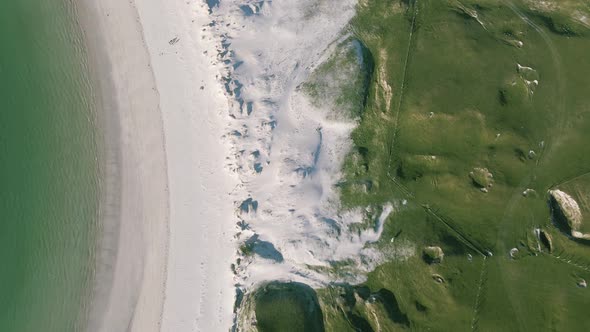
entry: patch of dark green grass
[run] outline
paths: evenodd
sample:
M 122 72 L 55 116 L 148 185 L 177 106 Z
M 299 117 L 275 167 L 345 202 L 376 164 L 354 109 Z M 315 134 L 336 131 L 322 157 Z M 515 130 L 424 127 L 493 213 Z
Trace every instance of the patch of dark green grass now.
M 272 282 L 271 283 L 261 286 L 254 295 L 256 320 L 256 326 L 260 332 L 321 332 L 325 331 L 324 327 L 322 311 L 319 305 L 315 291 L 307 285 L 293 282 L 288 283 Z

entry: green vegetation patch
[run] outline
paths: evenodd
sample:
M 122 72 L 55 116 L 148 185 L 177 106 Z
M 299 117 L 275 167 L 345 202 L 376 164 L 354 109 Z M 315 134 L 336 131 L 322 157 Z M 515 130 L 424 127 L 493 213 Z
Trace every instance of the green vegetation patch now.
M 259 332 L 300 332 L 304 331 L 315 332 L 324 332 L 323 316 L 315 291 L 307 285 L 293 282 L 288 283 L 272 282 L 262 286 L 256 290 L 253 299 L 255 306 L 256 325 Z
M 373 60 L 370 52 L 359 39 L 350 37 L 339 43 L 327 59 L 313 71 L 307 82 L 302 85 L 302 89 L 310 96 L 313 105 L 328 112 L 328 118 L 339 119 L 358 119 L 363 111 L 366 101 L 368 87 L 373 70 Z
M 395 294 L 388 290 L 383 288 L 373 292 L 370 288 L 363 286 L 355 287 L 344 285 L 342 286 L 331 286 L 320 291 L 320 300 L 325 309 L 326 327 L 327 331 L 364 331 L 368 332 L 377 331 L 390 331 L 403 330 L 409 328 L 410 323 L 406 314 L 401 311 Z
M 583 88 L 589 85 L 590 63 L 580 60 L 590 53 L 590 40 L 587 36 L 588 4 L 581 1 L 521 1 L 507 2 L 495 0 L 395 1 L 374 0 L 360 2 L 357 16 L 353 21 L 353 30 L 374 56 L 375 68 L 361 122 L 352 135 L 355 146 L 343 165 L 345 177 L 340 184 L 342 200 L 346 206 L 378 205 L 393 200 L 405 200 L 409 203 L 386 224 L 380 247 L 385 255 L 397 245 L 412 243 L 418 252 L 403 259 L 394 255 L 372 273 L 364 286 L 374 292 L 384 288 L 395 294 L 401 312 L 408 316 L 410 328 L 417 330 L 531 330 L 587 330 L 581 301 L 588 296 L 580 280 L 587 280 L 590 269 L 590 251 L 587 245 L 558 230 L 552 222 L 547 193 L 550 189 L 562 189 L 575 197 L 585 217 L 589 184 L 584 178 L 590 170 L 590 148 L 585 142 L 590 141 L 590 97 Z M 435 253 L 433 247 L 440 247 L 445 256 L 440 264 L 428 264 Z M 377 314 L 377 318 L 365 318 L 374 331 L 385 316 Z M 333 314 L 326 324 L 347 321 Z M 326 300 L 325 309 L 334 304 Z

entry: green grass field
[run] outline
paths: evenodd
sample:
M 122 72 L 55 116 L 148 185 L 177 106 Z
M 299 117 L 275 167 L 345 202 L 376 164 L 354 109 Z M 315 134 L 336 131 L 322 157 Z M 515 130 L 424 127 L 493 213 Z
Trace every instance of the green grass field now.
M 368 1 L 360 5 L 359 13 L 353 24 L 355 32 L 374 56 L 376 69 L 368 104 L 359 127 L 353 134 L 357 152 L 352 153 L 346 164 L 347 180 L 341 196 L 348 206 L 380 204 L 395 198 L 411 202 L 390 218 L 383 239 L 385 247 L 405 239 L 421 247 L 434 244 L 443 247 L 446 259 L 437 266 L 425 263 L 419 255 L 405 261 L 393 260 L 370 274 L 366 285 L 373 290 L 385 288 L 396 294 L 402 311 L 410 318 L 410 330 L 551 331 L 584 331 L 590 328 L 583 303 L 590 301 L 588 290 L 576 286 L 577 279 L 589 279 L 590 248 L 569 239 L 551 224 L 546 192 L 551 188 L 559 187 L 572 193 L 586 212 L 587 183 L 586 174 L 590 171 L 589 122 L 586 118 L 590 109 L 590 63 L 584 60 L 590 52 L 589 28 L 571 17 L 590 12 L 589 5 L 571 1 L 557 11 L 536 9 L 529 3 L 511 3 L 499 1 L 437 1 L 420 0 L 406 2 Z M 553 249 L 539 251 L 533 230 L 538 227 L 544 229 L 552 237 Z M 484 168 L 494 176 L 484 190 L 469 172 Z M 392 88 L 390 99 L 382 92 L 383 80 Z M 358 183 L 373 183 L 369 190 L 358 190 Z M 443 276 L 444 284 L 432 280 L 432 274 Z M 508 255 L 511 247 L 519 250 L 513 259 Z M 371 326 L 376 331 L 379 319 L 372 319 Z M 401 231 L 392 244 L 386 242 Z
M 272 332 L 276 331 L 293 332 L 320 332 L 325 330 L 322 311 L 319 304 L 317 296 L 314 290 L 308 286 L 300 283 L 290 282 L 283 283 L 275 281 L 259 286 L 254 293 L 249 293 L 245 299 L 245 312 L 242 318 L 241 328 L 246 331 L 255 330 L 262 332 Z M 252 325 L 248 327 L 245 325 Z
M 569 192 L 578 202 L 587 221 L 584 230 L 590 233 L 590 143 L 590 5 L 584 1 L 416 0 L 361 0 L 350 29 L 372 58 L 371 76 L 358 128 L 353 133 L 354 148 L 345 162 L 341 196 L 346 207 L 377 206 L 390 201 L 408 201 L 388 219 L 379 247 L 385 252 L 395 252 L 396 246 L 414 246 L 415 255 L 392 258 L 370 274 L 365 285 L 337 286 L 317 290 L 326 331 L 589 331 L 586 304 L 590 303 L 590 290 L 576 285 L 582 279 L 590 282 L 590 246 L 567 237 L 552 224 L 546 191 L 556 188 Z M 440 264 L 428 264 L 421 255 L 422 247 L 439 245 L 446 255 Z M 534 230 L 540 229 L 551 238 L 551 246 L 541 243 Z

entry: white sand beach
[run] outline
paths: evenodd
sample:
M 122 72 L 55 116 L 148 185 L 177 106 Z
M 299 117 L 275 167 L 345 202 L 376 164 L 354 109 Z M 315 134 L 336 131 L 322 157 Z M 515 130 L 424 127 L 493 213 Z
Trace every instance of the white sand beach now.
M 236 286 L 247 292 L 266 280 L 298 280 L 317 286 L 339 279 L 313 271 L 306 266 L 328 266 L 331 259 L 359 261 L 355 268 L 362 280 L 363 272 L 382 257 L 365 245 L 379 239 L 383 223 L 394 208 L 390 203 L 378 210 L 377 225 L 360 234 L 335 235 L 333 227 L 345 229 L 352 223 L 362 222 L 367 209 L 340 212 L 336 187 L 343 161 L 350 148 L 350 133 L 357 124 L 353 121 L 334 121 L 312 106 L 297 88 L 330 53 L 336 42 L 346 37 L 345 27 L 355 12 L 355 0 L 338 1 L 262 2 L 245 6 L 238 0 L 221 1 L 209 14 L 208 2 L 125 0 L 84 1 L 80 8 L 81 25 L 85 28 L 91 66 L 97 79 L 106 140 L 102 214 L 103 237 L 99 245 L 96 283 L 88 331 L 227 331 L 232 327 Z M 245 241 L 259 241 L 261 253 L 242 258 L 234 276 L 229 266 L 237 259 L 237 247 Z M 312 168 L 309 176 L 298 171 Z
M 105 138 L 103 196 L 101 204 L 102 234 L 97 255 L 96 286 L 89 316 L 89 331 L 226 331 L 231 327 L 234 296 L 233 277 L 230 267 L 235 255 L 235 245 L 232 240 L 235 230 L 233 201 L 228 195 L 235 185 L 224 169 L 228 152 L 221 139 L 224 129 L 222 114 L 227 108 L 227 99 L 223 94 L 217 75 L 215 42 L 204 35 L 203 27 L 209 23 L 206 4 L 177 1 L 138 0 L 134 1 L 103 0 L 99 1 L 84 0 L 78 6 L 80 21 L 85 32 L 91 66 L 96 82 Z

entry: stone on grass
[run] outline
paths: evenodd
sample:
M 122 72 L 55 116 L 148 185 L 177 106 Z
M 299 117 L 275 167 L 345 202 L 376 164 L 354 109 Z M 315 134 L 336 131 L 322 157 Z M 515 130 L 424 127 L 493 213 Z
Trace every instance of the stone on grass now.
M 556 224 L 564 230 L 568 231 L 573 238 L 583 240 L 590 241 L 590 233 L 588 234 L 583 233 L 579 230 L 581 229 L 583 220 L 581 210 L 577 202 L 568 194 L 560 190 L 549 190 L 550 198 L 550 203 L 552 210 L 551 210 L 553 219 Z
M 440 247 L 436 246 L 428 246 L 430 247 L 425 247 L 423 250 L 423 256 L 425 261 L 430 264 L 439 263 L 441 263 L 443 259 L 444 255 L 443 251 Z
M 493 184 L 493 174 L 486 168 L 481 168 L 475 167 L 469 174 L 469 176 L 475 185 L 480 188 L 491 188 Z

